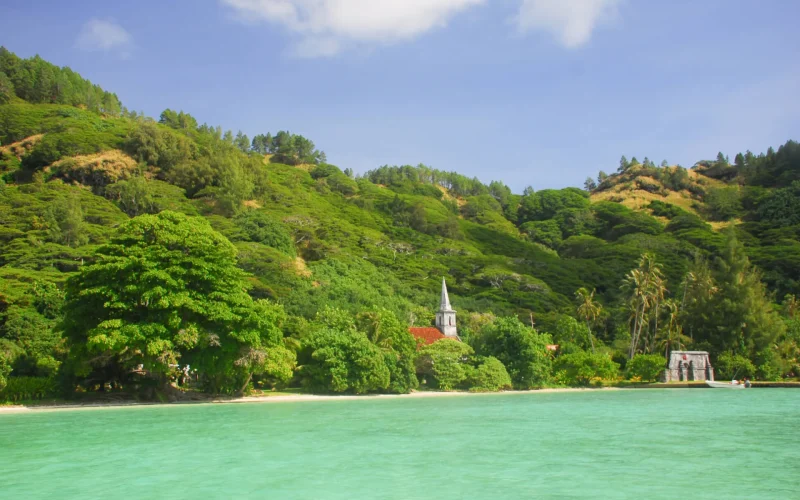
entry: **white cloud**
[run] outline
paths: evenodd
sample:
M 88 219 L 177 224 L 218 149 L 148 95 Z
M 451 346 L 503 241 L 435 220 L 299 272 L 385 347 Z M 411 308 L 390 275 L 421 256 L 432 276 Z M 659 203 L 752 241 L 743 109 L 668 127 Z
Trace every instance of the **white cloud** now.
M 133 38 L 123 27 L 111 21 L 98 19 L 95 18 L 88 21 L 83 27 L 76 41 L 76 47 L 88 51 L 101 51 L 108 52 L 113 50 L 118 51 L 124 56 L 127 55 L 132 46 Z
M 596 26 L 615 17 L 617 13 L 617 8 L 622 0 L 523 0 L 518 14 L 514 20 L 521 31 L 541 30 L 549 33 L 567 48 L 576 48 L 588 42 Z
M 251 22 L 268 22 L 282 25 L 301 38 L 294 50 L 297 55 L 309 57 L 334 55 L 349 45 L 369 43 L 385 44 L 412 39 L 434 29 L 445 26 L 450 19 L 460 12 L 485 2 L 485 0 L 220 0 L 223 4 L 233 9 L 240 20 Z

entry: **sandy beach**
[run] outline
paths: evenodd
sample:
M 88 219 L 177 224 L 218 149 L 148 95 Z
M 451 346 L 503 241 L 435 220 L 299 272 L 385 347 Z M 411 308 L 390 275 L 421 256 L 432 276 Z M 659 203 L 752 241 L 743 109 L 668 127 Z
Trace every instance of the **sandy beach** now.
M 125 407 L 164 406 L 208 404 L 280 403 L 320 401 L 331 401 L 377 399 L 421 398 L 442 397 L 461 397 L 465 396 L 480 397 L 527 394 L 536 394 L 606 390 L 621 390 L 620 388 L 606 387 L 604 388 L 555 388 L 521 391 L 512 391 L 488 393 L 419 391 L 408 394 L 338 395 L 290 394 L 285 394 L 258 396 L 249 396 L 238 398 L 222 398 L 203 401 L 193 401 L 166 403 L 126 402 L 71 403 L 67 402 L 50 405 L 46 404 L 29 406 L 21 405 L 0 406 L 0 414 L 51 411 L 112 408 Z

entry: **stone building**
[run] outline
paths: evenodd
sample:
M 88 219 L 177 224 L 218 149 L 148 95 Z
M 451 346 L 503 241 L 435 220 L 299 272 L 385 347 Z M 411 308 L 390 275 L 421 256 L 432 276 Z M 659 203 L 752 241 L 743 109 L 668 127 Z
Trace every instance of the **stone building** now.
M 457 333 L 456 318 L 456 311 L 452 309 L 447 290 L 445 279 L 443 277 L 439 309 L 436 314 L 435 327 L 414 327 L 408 328 L 411 334 L 426 344 L 431 344 L 436 341 L 445 338 L 451 338 L 456 340 L 460 340 Z
M 714 381 L 714 371 L 710 361 L 708 352 L 704 351 L 672 351 L 670 357 L 667 367 L 662 376 L 662 381 L 667 382 L 690 381 Z

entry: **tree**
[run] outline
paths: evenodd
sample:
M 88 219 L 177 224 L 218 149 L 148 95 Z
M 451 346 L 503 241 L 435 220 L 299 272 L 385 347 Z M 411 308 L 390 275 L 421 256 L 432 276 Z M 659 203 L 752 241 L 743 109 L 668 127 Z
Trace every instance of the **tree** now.
M 631 311 L 632 320 L 631 342 L 629 352 L 629 358 L 633 358 L 639 347 L 643 327 L 646 321 L 648 311 L 654 304 L 659 294 L 663 294 L 663 273 L 660 265 L 656 263 L 653 255 L 646 253 L 640 257 L 638 267 L 627 274 L 624 280 L 623 288 L 630 292 L 629 306 Z
M 605 182 L 608 177 L 608 174 L 601 170 L 598 174 L 597 181 L 598 185 L 603 184 L 601 183 Z
M 49 237 L 52 241 L 74 247 L 80 246 L 88 242 L 88 237 L 80 202 L 79 196 L 69 196 L 65 197 L 60 197 L 49 205 L 44 215 Z
M 631 165 L 631 164 L 624 155 L 623 155 L 620 160 L 618 170 L 616 170 L 620 173 L 626 172 Z
M 4 72 L 0 71 L 0 105 L 8 103 L 15 95 L 14 86 L 11 80 Z
M 369 341 L 366 335 L 349 327 L 344 329 L 323 326 L 318 328 L 305 339 L 298 359 L 301 366 L 300 373 L 305 387 L 317 391 L 360 394 L 384 390 L 389 387 L 391 374 L 385 363 L 385 359 L 381 349 Z
M 80 272 L 67 281 L 63 328 L 70 345 L 71 373 L 82 378 L 102 377 L 102 373 L 124 373 L 141 364 L 163 384 L 178 362 L 190 363 L 201 372 L 210 391 L 236 389 L 257 370 L 256 363 L 236 363 L 250 351 L 280 347 L 282 334 L 273 321 L 275 310 L 267 314 L 268 305 L 254 303 L 245 290 L 244 273 L 236 267 L 236 250 L 230 242 L 211 228 L 205 220 L 165 210 L 157 215 L 143 215 L 124 223 L 108 243 L 96 251 L 96 263 L 82 267 Z
M 524 325 L 516 317 L 508 317 L 498 319 L 482 328 L 474 342 L 475 349 L 479 355 L 496 357 L 506 367 L 515 387 L 525 389 L 540 387 L 549 381 L 551 374 L 551 359 L 546 346 L 552 342 L 549 335 L 537 333 L 533 328 Z
M 142 214 L 158 212 L 159 208 L 154 199 L 151 187 L 148 181 L 143 177 L 138 176 L 127 180 L 122 180 L 108 186 L 105 191 L 105 196 L 117 202 L 119 208 L 131 217 L 135 217 Z
M 738 187 L 728 186 L 730 187 L 715 188 L 709 190 L 705 200 L 709 210 L 709 214 L 713 220 L 722 221 L 730 220 L 738 216 L 742 210 L 740 193 Z
M 597 184 L 595 182 L 591 177 L 587 177 L 584 183 L 584 189 L 589 192 L 593 191 L 597 188 Z
M 761 281 L 761 274 L 750 262 L 741 243 L 736 236 L 733 228 L 726 232 L 726 247 L 722 256 L 716 259 L 713 273 L 718 292 L 714 294 L 703 312 L 707 321 L 696 326 L 695 337 L 710 342 L 718 352 L 727 351 L 754 359 L 759 352 L 769 348 L 784 331 L 784 327 L 773 307 L 765 286 Z
M 250 148 L 250 141 L 247 135 L 242 133 L 242 130 L 238 131 L 234 140 L 235 146 L 242 152 L 246 153 Z
M 450 391 L 458 388 L 466 381 L 470 372 L 469 359 L 474 353 L 473 349 L 468 345 L 457 340 L 445 338 L 437 341 L 420 349 L 415 362 L 418 375 L 426 380 L 429 376 L 433 386 L 445 391 Z
M 725 155 L 721 152 L 719 152 L 716 158 L 716 163 L 723 166 L 727 166 L 728 165 L 728 161 Z
M 576 291 L 575 297 L 578 303 L 577 311 L 576 311 L 579 318 L 584 321 L 589 331 L 589 336 L 591 343 L 592 352 L 595 352 L 593 337 L 591 330 L 592 325 L 595 324 L 602 311 L 602 306 L 594 300 L 596 290 L 593 289 L 590 293 L 586 288 L 582 287 Z
M 384 352 L 384 361 L 390 373 L 390 381 L 387 391 L 395 393 L 406 393 L 418 387 L 418 381 L 416 377 L 414 361 L 416 354 L 416 341 L 408 330 L 407 326 L 400 322 L 393 312 L 385 308 L 372 308 L 357 315 L 355 321 L 356 328 L 365 334 L 369 340 Z

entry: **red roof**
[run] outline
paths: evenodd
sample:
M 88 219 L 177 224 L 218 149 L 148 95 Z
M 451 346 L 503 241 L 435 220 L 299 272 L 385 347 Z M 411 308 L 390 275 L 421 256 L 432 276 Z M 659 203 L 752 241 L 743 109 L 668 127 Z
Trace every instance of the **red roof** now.
M 424 344 L 428 345 L 433 343 L 445 337 L 437 328 L 431 327 L 410 327 L 409 332 L 416 338 L 421 340 Z

